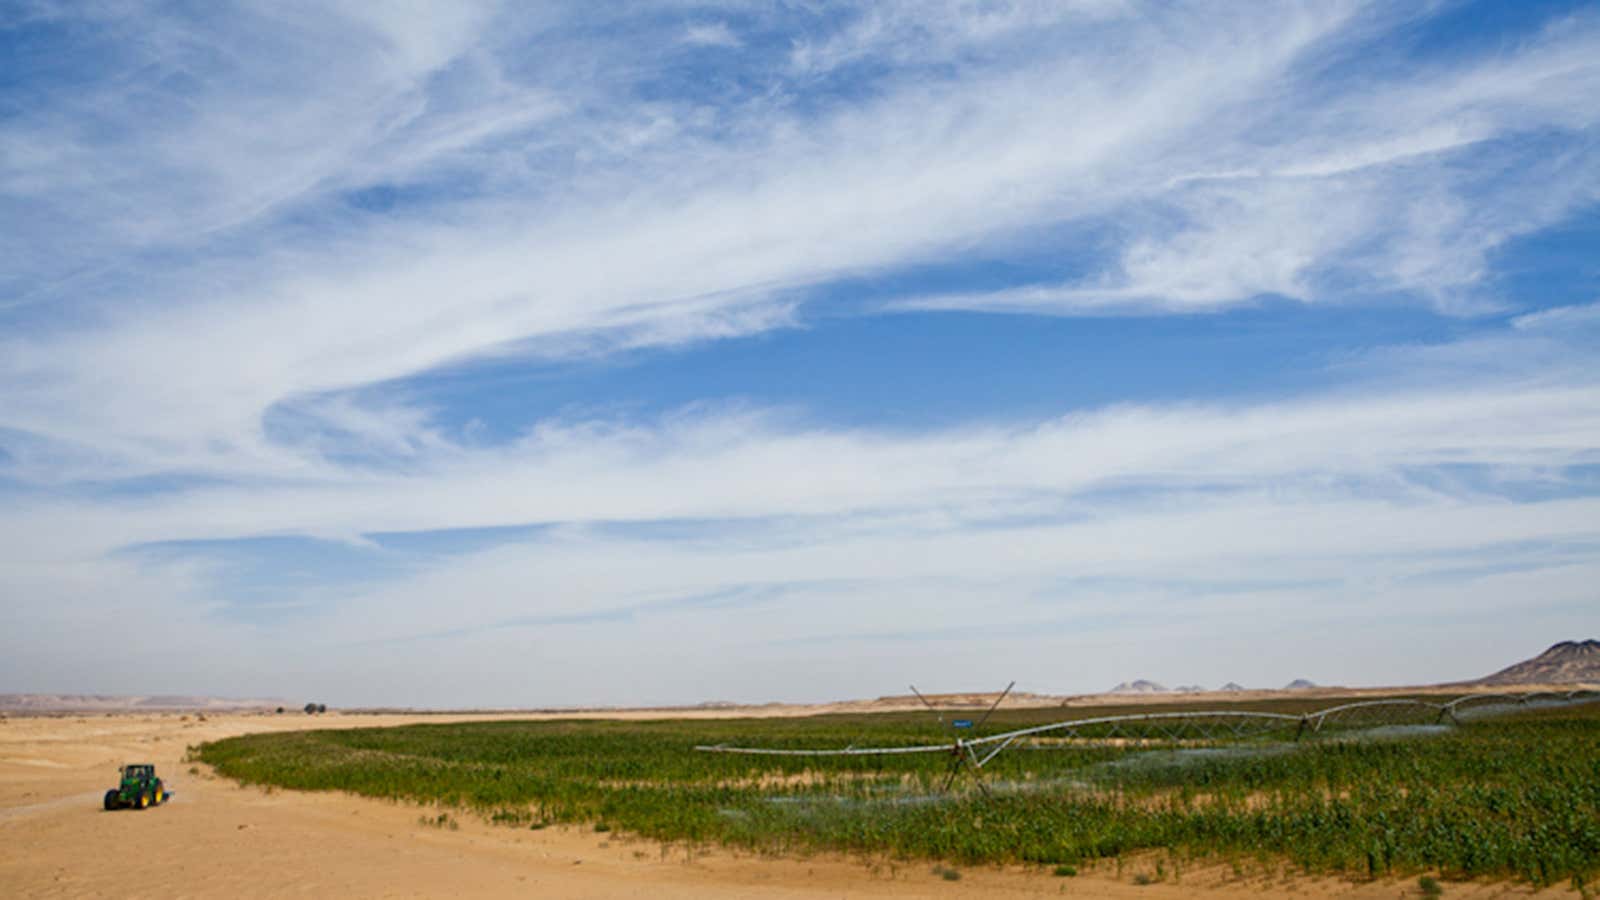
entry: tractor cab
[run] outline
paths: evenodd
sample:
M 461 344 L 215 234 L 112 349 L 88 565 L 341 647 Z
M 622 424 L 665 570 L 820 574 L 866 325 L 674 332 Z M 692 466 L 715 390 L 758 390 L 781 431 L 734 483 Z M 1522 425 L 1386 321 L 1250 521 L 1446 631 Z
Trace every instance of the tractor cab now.
M 171 793 L 157 775 L 153 764 L 127 764 L 119 767 L 120 781 L 119 786 L 106 792 L 104 799 L 104 808 L 110 810 L 128 807 L 139 809 L 160 805 L 169 798 Z

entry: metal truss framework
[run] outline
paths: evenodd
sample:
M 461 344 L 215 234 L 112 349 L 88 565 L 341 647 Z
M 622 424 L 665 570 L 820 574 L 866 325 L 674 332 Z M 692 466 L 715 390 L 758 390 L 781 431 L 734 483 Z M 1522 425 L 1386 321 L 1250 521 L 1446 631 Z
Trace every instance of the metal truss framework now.
M 1301 714 L 1237 710 L 1152 712 L 1075 719 L 969 738 L 954 736 L 951 743 L 830 749 L 793 749 L 705 745 L 693 748 L 701 752 L 767 756 L 826 757 L 945 753 L 953 758 L 944 786 L 946 791 L 963 768 L 975 775 L 1008 748 L 1042 750 L 1097 744 L 1154 745 L 1208 745 L 1280 734 L 1297 740 L 1326 733 L 1410 725 L 1455 725 L 1464 721 L 1538 708 L 1555 708 L 1600 701 L 1600 690 L 1513 694 L 1472 694 L 1441 702 L 1411 698 L 1391 698 L 1355 701 Z M 981 728 L 1011 689 L 1010 685 L 974 726 L 961 719 L 962 727 Z M 947 728 L 943 715 L 913 687 L 913 691 Z M 988 792 L 980 779 L 978 786 Z

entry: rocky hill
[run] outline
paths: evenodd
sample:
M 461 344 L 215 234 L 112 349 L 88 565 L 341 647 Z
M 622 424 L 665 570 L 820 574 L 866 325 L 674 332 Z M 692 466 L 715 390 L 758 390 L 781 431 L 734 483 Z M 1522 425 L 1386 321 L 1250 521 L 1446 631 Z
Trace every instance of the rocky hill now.
M 1591 639 L 1578 641 L 1563 641 L 1555 644 L 1537 656 L 1510 666 L 1475 682 L 1479 684 L 1492 685 L 1600 683 L 1600 640 Z
M 1128 682 L 1122 682 L 1111 689 L 1108 693 L 1117 694 L 1134 694 L 1165 693 L 1168 689 L 1162 685 L 1148 680 L 1141 679 Z

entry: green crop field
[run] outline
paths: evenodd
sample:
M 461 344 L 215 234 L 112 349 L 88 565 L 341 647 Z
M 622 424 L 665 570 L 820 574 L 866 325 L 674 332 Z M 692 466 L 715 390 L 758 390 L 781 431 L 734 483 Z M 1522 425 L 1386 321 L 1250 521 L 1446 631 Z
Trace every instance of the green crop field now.
M 1335 732 L 1296 742 L 1280 734 L 1221 745 L 1066 742 L 1047 749 L 1010 748 L 983 771 L 993 796 L 981 794 L 965 776 L 948 796 L 937 791 L 950 762 L 943 754 L 820 758 L 740 756 L 693 752 L 697 743 L 801 748 L 921 744 L 939 740 L 942 733 L 926 714 L 837 715 L 792 719 L 495 722 L 263 734 L 226 739 L 197 748 L 198 758 L 240 782 L 304 790 L 329 790 L 458 808 L 510 826 L 583 822 L 667 841 L 716 842 L 779 853 L 831 850 L 962 863 L 1010 862 L 1065 866 L 1157 847 L 1191 859 L 1288 859 L 1306 869 L 1361 878 L 1432 870 L 1450 877 L 1516 877 L 1540 885 L 1589 879 L 1600 871 L 1600 703 L 1439 726 Z M 1003 711 L 988 723 L 987 732 L 1062 719 L 1064 710 Z M 1280 701 L 1247 707 L 1297 713 L 1310 707 L 1306 701 Z M 1072 717 L 1141 711 L 1135 707 L 1070 710 Z

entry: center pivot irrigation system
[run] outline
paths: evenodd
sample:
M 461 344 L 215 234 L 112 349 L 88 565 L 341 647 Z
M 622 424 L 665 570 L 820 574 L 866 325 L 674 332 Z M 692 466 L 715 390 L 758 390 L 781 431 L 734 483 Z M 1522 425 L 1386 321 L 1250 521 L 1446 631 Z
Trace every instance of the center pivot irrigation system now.
M 986 797 L 991 793 L 980 777 L 982 768 L 1008 748 L 1044 750 L 1091 744 L 1148 745 L 1153 744 L 1206 745 L 1274 735 L 1299 739 L 1334 731 L 1363 730 L 1396 726 L 1455 725 L 1464 721 L 1529 709 L 1559 707 L 1600 701 L 1600 692 L 1589 690 L 1511 694 L 1472 694 L 1441 702 L 1410 698 L 1389 698 L 1355 701 L 1301 714 L 1240 710 L 1205 710 L 1137 713 L 1072 719 L 976 737 L 963 737 L 981 729 L 1015 685 L 1014 680 L 975 722 L 961 717 L 948 722 L 940 711 L 912 685 L 911 690 L 951 733 L 950 743 L 825 749 L 797 749 L 704 745 L 693 748 L 699 752 L 792 757 L 831 757 L 945 753 L 952 757 L 941 791 L 948 791 L 961 771 L 969 771 Z

